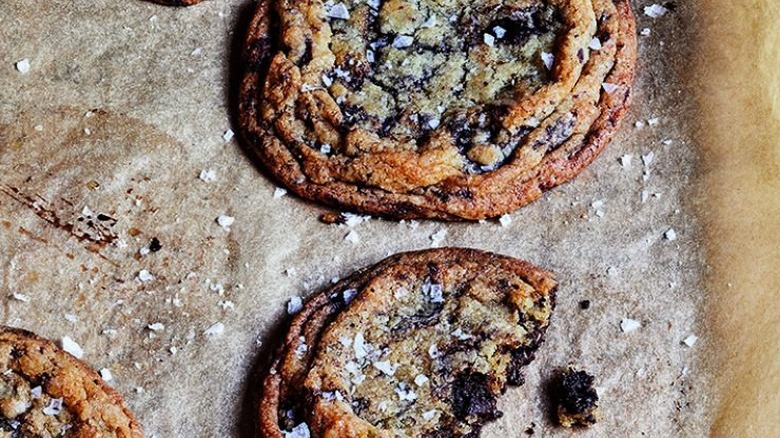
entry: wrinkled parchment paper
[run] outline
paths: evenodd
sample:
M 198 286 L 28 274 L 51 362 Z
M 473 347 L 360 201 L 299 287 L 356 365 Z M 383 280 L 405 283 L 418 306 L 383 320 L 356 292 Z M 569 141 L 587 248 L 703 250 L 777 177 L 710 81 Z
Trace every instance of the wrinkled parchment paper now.
M 115 386 L 144 425 L 146 436 L 248 436 L 254 418 L 249 393 L 256 381 L 254 370 L 265 361 L 286 319 L 286 303 L 395 252 L 431 247 L 431 235 L 447 230 L 442 245 L 470 246 L 519 257 L 556 272 L 561 283 L 556 314 L 537 360 L 527 368 L 527 384 L 509 391 L 499 404 L 506 415 L 486 428 L 483 436 L 572 436 L 552 423 L 547 392 L 554 370 L 573 362 L 596 375 L 605 419 L 577 436 L 704 436 L 714 431 L 729 437 L 750 430 L 776 434 L 778 371 L 776 303 L 765 301 L 778 291 L 778 201 L 777 96 L 759 92 L 770 71 L 750 68 L 763 62 L 755 53 L 758 37 L 746 38 L 759 22 L 770 32 L 767 11 L 728 15 L 732 45 L 737 39 L 750 64 L 730 69 L 740 51 L 718 52 L 721 38 L 707 33 L 725 28 L 718 11 L 738 9 L 724 1 L 687 2 L 654 19 L 642 13 L 649 2 L 632 1 L 640 30 L 651 29 L 639 38 L 640 60 L 634 107 L 616 141 L 578 178 L 511 216 L 511 224 L 401 223 L 372 219 L 352 227 L 320 224 L 321 207 L 275 191 L 275 184 L 259 172 L 230 132 L 238 51 L 254 2 L 247 0 L 210 0 L 189 9 L 171 9 L 133 0 L 3 0 L 0 4 L 0 295 L 2 323 L 29 329 L 54 340 L 70 335 L 85 350 L 84 359 L 98 369 L 109 368 Z M 620 328 L 625 319 L 638 320 L 642 327 L 627 333 Z M 771 0 L 752 0 L 776 14 Z M 18 61 L 29 59 L 29 72 L 21 73 Z M 777 54 L 777 47 L 766 44 L 761 53 Z M 583 299 L 592 302 L 588 311 L 578 307 Z M 749 234 L 766 228 L 766 235 Z

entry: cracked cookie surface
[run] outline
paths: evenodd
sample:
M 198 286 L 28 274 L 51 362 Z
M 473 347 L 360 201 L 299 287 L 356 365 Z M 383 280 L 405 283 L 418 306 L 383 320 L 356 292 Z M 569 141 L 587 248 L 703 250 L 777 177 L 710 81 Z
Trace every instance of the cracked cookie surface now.
M 629 103 L 636 53 L 633 17 L 626 1 L 620 0 L 418 0 L 320 1 L 262 0 L 250 25 L 245 51 L 245 76 L 240 90 L 239 117 L 245 141 L 270 173 L 299 195 L 350 210 L 399 218 L 479 219 L 502 215 L 538 198 L 542 191 L 570 180 L 586 166 L 610 140 Z
M 397 436 L 476 436 L 485 423 L 501 416 L 496 403 L 508 385 L 522 384 L 522 367 L 531 361 L 547 327 L 554 302 L 555 282 L 551 274 L 520 260 L 476 250 L 447 248 L 398 254 L 358 273 L 310 299 L 294 319 L 264 381 L 259 409 L 259 433 L 265 437 L 280 437 L 305 431 L 313 436 L 350 436 L 354 437 Z
M 86 364 L 58 348 L 54 344 L 27 331 L 0 326 L 0 437 L 93 437 L 98 436 L 136 438 L 143 436 L 140 425 L 134 416 L 125 406 L 120 395 L 102 381 L 99 375 Z

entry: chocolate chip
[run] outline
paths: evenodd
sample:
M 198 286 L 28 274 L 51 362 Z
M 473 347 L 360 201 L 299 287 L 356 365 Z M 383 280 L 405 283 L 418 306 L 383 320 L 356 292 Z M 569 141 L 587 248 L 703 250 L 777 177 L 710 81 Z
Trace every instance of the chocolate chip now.
M 591 303 L 590 300 L 583 300 L 579 302 L 579 306 L 582 310 L 586 310 L 590 308 Z
M 157 252 L 161 250 L 162 246 L 158 238 L 154 237 L 153 237 L 149 245 L 149 250 L 152 252 Z
M 497 409 L 496 396 L 490 389 L 489 380 L 487 375 L 480 373 L 462 373 L 457 376 L 453 385 L 452 404 L 454 414 L 458 420 L 481 423 L 502 417 L 502 413 Z

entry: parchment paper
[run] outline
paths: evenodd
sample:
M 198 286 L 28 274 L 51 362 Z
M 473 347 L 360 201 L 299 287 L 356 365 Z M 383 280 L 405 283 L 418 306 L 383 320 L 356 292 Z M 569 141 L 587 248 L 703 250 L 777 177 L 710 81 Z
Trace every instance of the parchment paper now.
M 275 184 L 259 172 L 230 133 L 237 50 L 254 2 L 243 0 L 211 0 L 190 9 L 171 9 L 132 0 L 3 0 L 0 4 L 0 286 L 3 323 L 28 329 L 55 340 L 67 335 L 79 342 L 90 365 L 111 370 L 114 384 L 144 425 L 147 436 L 248 436 L 254 415 L 248 402 L 256 369 L 273 349 L 273 340 L 287 320 L 286 304 L 290 297 L 312 293 L 331 281 L 395 252 L 430 247 L 432 234 L 447 230 L 443 245 L 471 246 L 523 258 L 555 272 L 561 283 L 556 314 L 538 358 L 527 369 L 527 384 L 508 391 L 500 405 L 506 415 L 485 429 L 484 436 L 572 436 L 553 424 L 547 392 L 554 370 L 573 362 L 597 375 L 604 421 L 577 436 L 704 436 L 715 430 L 733 437 L 715 417 L 735 426 L 725 399 L 742 400 L 738 412 L 755 412 L 751 425 L 777 423 L 777 395 L 764 390 L 765 411 L 750 408 L 762 374 L 778 361 L 776 317 L 747 297 L 754 286 L 777 286 L 776 251 L 754 259 L 768 283 L 751 283 L 749 263 L 738 277 L 725 277 L 723 267 L 734 260 L 734 247 L 712 250 L 714 242 L 744 237 L 708 208 L 729 209 L 723 182 L 732 180 L 726 154 L 711 153 L 722 118 L 707 118 L 702 108 L 723 104 L 704 97 L 721 86 L 716 82 L 691 82 L 692 74 L 717 67 L 724 78 L 739 72 L 720 69 L 728 59 L 708 57 L 712 42 L 701 31 L 720 22 L 712 15 L 725 0 L 681 5 L 655 19 L 641 13 L 648 2 L 632 1 L 640 29 L 650 28 L 650 35 L 640 37 L 640 63 L 633 110 L 613 144 L 580 177 L 514 214 L 508 227 L 492 221 L 484 224 L 400 223 L 373 219 L 351 228 L 319 223 L 322 207 L 288 196 L 274 197 Z M 719 326 L 731 314 L 722 299 L 743 292 L 747 317 L 763 327 L 762 369 L 730 357 L 753 355 L 738 319 Z M 760 182 L 773 189 L 754 201 L 777 212 L 777 149 L 763 150 L 767 167 Z M 734 226 L 755 225 L 746 211 L 738 209 Z M 622 319 L 637 319 L 642 327 L 626 334 L 621 329 Z M 29 58 L 31 71 L 22 75 L 14 63 Z M 229 215 L 235 222 L 224 229 L 215 219 Z M 350 230 L 358 234 L 358 244 L 344 240 Z M 750 107 L 743 120 L 766 110 Z M 693 347 L 681 342 L 691 335 L 699 336 Z M 155 237 L 163 248 L 146 252 Z M 592 307 L 583 311 L 577 303 L 588 298 Z M 743 382 L 744 369 L 756 371 Z M 775 127 L 779 105 L 772 106 Z

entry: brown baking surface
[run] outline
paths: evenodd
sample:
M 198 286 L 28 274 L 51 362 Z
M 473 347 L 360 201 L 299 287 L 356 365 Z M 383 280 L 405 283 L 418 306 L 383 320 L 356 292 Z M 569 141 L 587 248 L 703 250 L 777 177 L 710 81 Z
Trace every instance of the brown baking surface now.
M 433 233 L 446 228 L 444 244 L 476 247 L 521 258 L 556 273 L 560 283 L 557 309 L 538 359 L 528 367 L 525 386 L 509 390 L 499 407 L 506 415 L 485 429 L 484 436 L 514 436 L 532 426 L 536 436 L 570 436 L 552 423 L 544 387 L 556 369 L 572 362 L 596 375 L 604 420 L 577 436 L 705 436 L 713 429 L 728 437 L 731 429 L 776 432 L 777 415 L 777 360 L 777 313 L 754 289 L 770 297 L 777 292 L 777 221 L 778 153 L 770 141 L 777 138 L 777 86 L 766 88 L 774 48 L 747 46 L 747 30 L 697 39 L 696 24 L 767 30 L 749 41 L 766 40 L 777 6 L 727 14 L 728 20 L 716 20 L 727 1 L 683 2 L 662 17 L 650 18 L 641 11 L 649 2 L 632 1 L 639 29 L 651 28 L 651 35 L 639 38 L 640 59 L 634 106 L 623 130 L 598 159 L 576 179 L 511 215 L 512 224 L 445 224 L 423 221 L 417 227 L 374 219 L 354 227 L 359 243 L 344 240 L 350 228 L 319 223 L 320 207 L 288 195 L 274 200 L 274 185 L 252 164 L 236 142 L 222 139 L 231 126 L 230 67 L 254 3 L 246 0 L 211 0 L 189 8 L 168 8 L 146 2 L 7 0 L 0 2 L 0 312 L 1 321 L 53 339 L 71 335 L 84 349 L 87 363 L 113 371 L 113 384 L 139 418 L 148 436 L 240 436 L 241 425 L 254 420 L 243 408 L 254 365 L 269 354 L 289 297 L 311 293 L 330 281 L 396 252 L 429 247 Z M 103 214 L 117 220 L 90 227 L 79 216 Z M 626 334 L 620 329 L 621 318 L 635 318 L 643 327 Z M 220 214 L 236 217 L 229 233 L 214 221 Z M 692 82 L 692 75 L 705 70 L 720 81 Z M 207 183 L 197 177 L 205 169 L 214 169 L 217 180 Z M 155 236 L 163 249 L 140 256 Z M 13 64 L 26 57 L 31 71 L 22 75 Z M 222 334 L 204 335 L 217 321 L 225 325 Z M 634 128 L 635 121 L 657 118 L 658 125 Z M 691 333 L 700 337 L 692 348 L 680 343 Z M 763 230 L 766 237 L 755 240 L 748 226 Z M 155 279 L 142 283 L 137 276 L 147 269 Z M 740 139 L 741 154 L 723 139 Z M 715 46 L 740 43 L 716 56 Z M 668 228 L 676 230 L 676 241 L 663 237 Z M 631 155 L 631 167 L 620 165 L 623 155 Z M 146 326 L 159 322 L 166 328 L 154 332 Z M 585 298 L 592 302 L 588 311 L 578 306 Z M 744 321 L 756 322 L 749 337 Z

